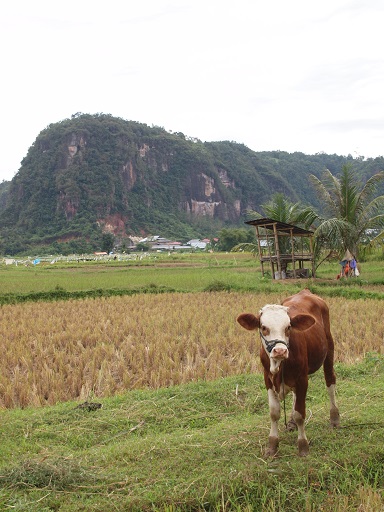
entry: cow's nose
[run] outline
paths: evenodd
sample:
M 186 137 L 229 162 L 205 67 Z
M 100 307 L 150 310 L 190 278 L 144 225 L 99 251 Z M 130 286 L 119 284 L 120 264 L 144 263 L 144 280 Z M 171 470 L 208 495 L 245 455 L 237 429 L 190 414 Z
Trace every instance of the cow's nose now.
M 281 347 L 281 346 L 279 347 L 275 347 L 272 351 L 272 357 L 284 358 L 288 358 L 288 349 L 285 347 Z

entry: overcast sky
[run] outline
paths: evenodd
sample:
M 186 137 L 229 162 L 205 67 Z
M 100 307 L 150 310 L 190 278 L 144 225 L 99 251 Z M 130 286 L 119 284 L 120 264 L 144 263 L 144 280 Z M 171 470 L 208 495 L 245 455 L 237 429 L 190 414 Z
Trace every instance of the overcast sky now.
M 0 34 L 2 78 L 1 83 L 1 141 L 0 180 L 12 178 L 41 130 L 78 112 L 94 114 L 100 112 L 164 128 L 206 141 L 230 140 L 241 143 L 256 151 L 277 150 L 373 157 L 384 155 L 384 61 L 383 42 L 384 0 L 323 0 L 317 3 L 306 0 L 108 0 L 13 0 L 1 3 Z

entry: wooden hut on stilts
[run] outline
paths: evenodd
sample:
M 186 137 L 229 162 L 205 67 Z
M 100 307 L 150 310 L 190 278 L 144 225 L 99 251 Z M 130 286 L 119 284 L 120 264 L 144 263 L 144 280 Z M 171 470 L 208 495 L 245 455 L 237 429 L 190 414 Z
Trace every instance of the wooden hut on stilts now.
M 315 277 L 315 267 L 313 245 L 313 232 L 300 227 L 267 218 L 260 219 L 246 221 L 246 224 L 251 225 L 255 227 L 262 274 L 264 276 L 266 272 L 266 267 L 270 267 L 272 279 L 301 278 Z

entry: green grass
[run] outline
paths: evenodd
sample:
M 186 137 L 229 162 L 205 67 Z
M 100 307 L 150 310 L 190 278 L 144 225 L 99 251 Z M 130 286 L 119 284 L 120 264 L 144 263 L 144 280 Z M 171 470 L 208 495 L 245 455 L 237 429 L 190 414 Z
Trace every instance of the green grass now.
M 190 255 L 186 258 L 181 256 L 175 261 L 166 256 L 160 255 L 141 262 L 104 262 L 97 263 L 91 262 L 64 264 L 43 264 L 35 266 L 14 265 L 10 266 L 0 265 L 0 272 L 1 294 L 16 293 L 47 292 L 57 288 L 71 292 L 95 289 L 127 289 L 148 286 L 152 284 L 189 291 L 200 291 L 212 281 L 219 280 L 226 280 L 232 285 L 243 286 L 256 280 L 259 275 L 259 271 L 256 260 L 248 255 L 240 257 L 231 255 L 223 255 L 219 257 L 207 255 L 204 260 L 200 255 Z
M 78 408 L 76 403 L 66 403 L 47 408 L 3 411 L 0 426 L 0 509 L 23 511 L 190 511 L 194 510 L 221 511 L 257 510 L 291 512 L 303 511 L 382 510 L 384 506 L 384 358 L 371 353 L 362 364 L 352 367 L 338 366 L 338 398 L 342 423 L 341 429 L 331 430 L 328 424 L 327 394 L 320 372 L 311 378 L 307 402 L 308 417 L 307 434 L 310 440 L 310 456 L 304 459 L 297 457 L 296 434 L 285 432 L 282 425 L 279 457 L 269 460 L 264 459 L 263 450 L 268 437 L 269 423 L 266 394 L 260 375 L 242 375 L 213 382 L 200 382 L 154 391 L 136 391 L 101 401 L 104 407 L 94 411 Z M 361 508 L 369 502 L 376 508 Z
M 231 291 L 278 292 L 283 289 L 288 295 L 306 287 L 325 296 L 340 296 L 351 299 L 364 297 L 380 299 L 384 298 L 384 265 L 380 262 L 368 262 L 363 264 L 361 277 L 351 279 L 335 280 L 340 266 L 336 263 L 327 263 L 322 265 L 317 272 L 318 279 L 310 279 L 275 281 L 268 277 L 262 277 L 258 260 L 247 254 L 218 254 L 205 254 L 155 255 L 141 261 L 79 262 L 49 264 L 45 263 L 35 266 L 14 265 L 10 266 L 0 265 L 0 304 L 39 300 L 51 300 L 119 295 L 145 292 L 180 291 Z

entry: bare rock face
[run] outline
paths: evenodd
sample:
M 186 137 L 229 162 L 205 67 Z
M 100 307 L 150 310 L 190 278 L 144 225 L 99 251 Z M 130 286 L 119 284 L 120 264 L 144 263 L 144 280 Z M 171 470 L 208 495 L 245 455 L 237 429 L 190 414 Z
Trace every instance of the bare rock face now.
M 68 145 L 68 153 L 67 158 L 66 167 L 69 167 L 71 164 L 75 156 L 78 152 L 80 153 L 82 159 L 82 154 L 86 146 L 86 140 L 84 135 L 80 134 L 72 133 L 70 142 Z
M 112 234 L 119 237 L 124 237 L 126 234 L 126 228 L 129 223 L 128 219 L 120 214 L 112 214 L 102 219 L 98 219 L 97 223 L 101 227 L 103 232 Z
M 67 220 L 72 220 L 76 215 L 79 205 L 77 201 L 70 197 L 66 197 L 66 195 L 65 194 L 61 192 L 59 198 L 59 205 L 60 209 L 62 209 Z
M 137 178 L 136 173 L 134 169 L 132 161 L 128 161 L 127 163 L 123 165 L 121 172 L 122 179 L 123 181 L 123 185 L 127 190 L 131 190 L 135 184 Z
M 189 198 L 183 204 L 183 209 L 188 213 L 197 217 L 203 217 L 218 218 L 224 221 L 231 220 L 235 222 L 240 218 L 240 200 L 234 199 L 230 202 L 227 201 L 222 192 L 222 186 L 227 187 L 232 187 L 226 172 L 217 172 L 214 176 L 210 176 L 203 172 L 198 172 L 191 176 L 191 181 L 189 193 Z
M 208 216 L 213 218 L 215 216 L 215 212 L 218 205 L 219 206 L 220 202 L 216 202 L 198 201 L 191 199 L 191 212 L 193 215 L 200 216 Z
M 219 168 L 218 169 L 218 174 L 221 181 L 225 187 L 235 189 L 235 184 L 233 179 L 229 178 L 228 173 L 226 170 Z

